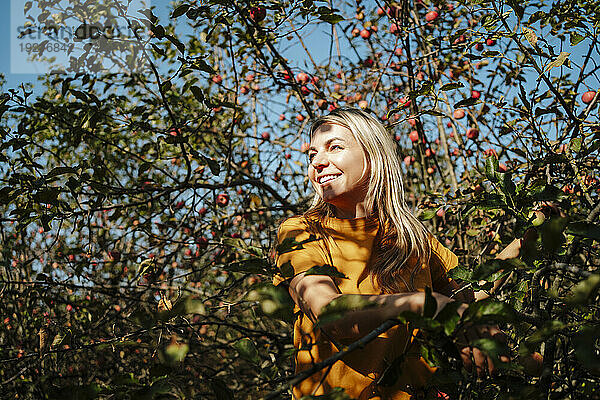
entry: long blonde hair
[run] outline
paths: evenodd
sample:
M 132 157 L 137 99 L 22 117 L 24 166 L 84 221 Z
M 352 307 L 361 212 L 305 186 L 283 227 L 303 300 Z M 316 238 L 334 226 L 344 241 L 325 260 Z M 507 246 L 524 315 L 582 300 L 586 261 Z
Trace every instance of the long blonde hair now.
M 384 293 L 395 293 L 405 291 L 414 291 L 414 275 L 423 263 L 428 263 L 431 251 L 428 230 L 412 213 L 405 202 L 404 189 L 400 160 L 392 136 L 376 118 L 359 109 L 343 107 L 335 110 L 328 114 L 317 119 L 310 128 L 310 139 L 322 124 L 337 124 L 349 129 L 365 151 L 370 168 L 370 174 L 365 201 L 366 217 L 377 218 L 379 222 L 379 229 L 373 247 L 373 252 L 370 263 L 370 273 Z M 329 240 L 323 226 L 324 219 L 335 215 L 335 207 L 325 201 L 316 193 L 312 204 L 303 215 L 311 230 Z M 408 260 L 415 261 L 408 283 L 402 276 L 402 270 L 409 267 Z

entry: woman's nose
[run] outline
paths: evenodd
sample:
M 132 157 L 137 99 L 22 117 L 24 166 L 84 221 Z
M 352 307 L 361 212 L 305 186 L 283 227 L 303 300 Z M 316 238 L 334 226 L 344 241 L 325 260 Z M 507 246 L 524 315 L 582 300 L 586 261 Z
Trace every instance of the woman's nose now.
M 327 166 L 328 162 L 327 156 L 321 153 L 316 153 L 311 161 L 312 167 L 318 170 L 326 166 Z

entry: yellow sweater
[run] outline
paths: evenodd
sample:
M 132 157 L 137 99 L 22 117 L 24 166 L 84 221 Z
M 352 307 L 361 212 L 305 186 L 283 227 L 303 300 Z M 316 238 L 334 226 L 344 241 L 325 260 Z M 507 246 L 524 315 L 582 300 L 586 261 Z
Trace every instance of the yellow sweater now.
M 296 399 L 308 394 L 319 395 L 326 394 L 336 387 L 342 387 L 347 394 L 356 399 L 408 399 L 426 384 L 433 371 L 420 356 L 417 349 L 410 348 L 410 336 L 407 325 L 400 325 L 388 330 L 366 346 L 351 353 L 333 365 L 330 370 L 324 369 L 298 384 L 293 391 Z M 303 244 L 302 248 L 276 255 L 276 264 L 284 272 L 274 278 L 274 285 L 290 281 L 289 277 L 306 271 L 314 266 L 330 264 L 334 266 L 349 279 L 334 278 L 342 294 L 361 294 L 370 295 L 383 293 L 368 273 L 368 264 L 373 244 L 379 225 L 377 220 L 364 218 L 350 219 L 326 218 L 324 227 L 336 244 L 329 246 L 330 259 L 322 239 Z M 295 359 L 297 372 L 310 368 L 313 364 L 325 360 L 339 351 L 319 330 L 313 331 L 313 322 L 296 307 L 297 317 L 294 326 L 294 346 L 298 349 Z M 452 252 L 441 245 L 435 238 L 431 237 L 432 254 L 429 265 L 423 265 L 415 274 L 413 283 L 416 290 L 423 290 L 427 286 L 435 288 L 444 287 L 449 280 L 445 273 L 457 265 L 458 259 Z M 296 216 L 284 221 L 279 227 L 278 240 L 280 244 L 286 239 L 292 238 L 299 242 L 309 239 L 306 223 L 302 217 Z M 375 383 L 387 366 L 403 353 L 409 354 L 401 366 L 401 373 L 395 385 L 388 387 L 379 387 Z M 414 264 L 405 269 L 404 279 L 408 283 Z

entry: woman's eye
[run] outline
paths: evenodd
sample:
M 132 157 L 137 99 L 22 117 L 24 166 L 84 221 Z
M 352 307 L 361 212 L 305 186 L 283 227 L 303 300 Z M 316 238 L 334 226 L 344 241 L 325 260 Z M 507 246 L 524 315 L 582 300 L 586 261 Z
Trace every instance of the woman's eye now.
M 341 149 L 342 147 L 339 145 L 334 145 L 336 144 L 332 145 L 331 145 L 330 149 L 333 150 L 337 149 Z

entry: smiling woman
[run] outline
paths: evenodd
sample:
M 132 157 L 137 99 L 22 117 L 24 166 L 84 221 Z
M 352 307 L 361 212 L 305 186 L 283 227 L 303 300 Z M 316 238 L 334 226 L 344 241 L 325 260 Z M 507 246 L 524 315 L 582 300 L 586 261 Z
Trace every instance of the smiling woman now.
M 458 259 L 451 251 L 442 246 L 412 214 L 405 202 L 400 162 L 392 136 L 375 118 L 359 109 L 342 108 L 316 120 L 311 127 L 310 138 L 308 176 L 316 192 L 312 206 L 302 215 L 289 218 L 281 224 L 278 233 L 278 243 L 303 242 L 292 250 L 282 250 L 286 246 L 280 246 L 275 263 L 283 270 L 293 268 L 293 273 L 274 277 L 274 284 L 286 284 L 296 305 L 297 319 L 294 326 L 294 343 L 297 350 L 295 359 L 297 372 L 308 369 L 316 363 L 332 356 L 344 346 L 364 336 L 386 320 L 397 317 L 403 311 L 422 313 L 425 301 L 424 288 L 430 287 L 437 302 L 437 312 L 454 300 L 473 301 L 473 293 L 466 290 L 450 298 L 459 287 L 446 273 L 457 265 Z M 398 325 L 388 330 L 364 347 L 349 354 L 329 368 L 317 372 L 297 385 L 293 391 L 295 397 L 326 394 L 339 386 L 354 399 L 406 399 L 436 390 L 428 381 L 434 372 L 421 357 L 413 339 L 415 333 L 406 325 Z M 343 318 L 315 329 L 314 325 L 326 306 L 335 301 L 356 296 L 377 304 L 375 308 L 348 312 Z M 466 365 L 470 366 L 472 356 L 478 372 L 493 371 L 493 364 L 481 353 L 465 345 L 461 353 Z M 380 382 L 384 372 L 390 368 L 398 368 L 398 379 L 385 385 Z M 322 270 L 338 270 L 333 276 L 307 273 L 310 268 L 326 265 Z M 493 327 L 478 332 L 491 336 L 499 333 Z

